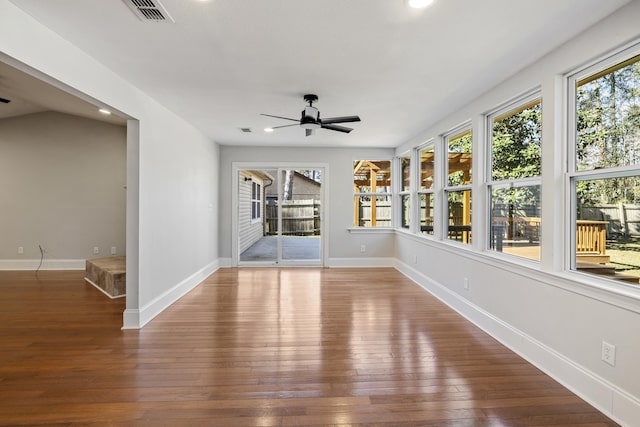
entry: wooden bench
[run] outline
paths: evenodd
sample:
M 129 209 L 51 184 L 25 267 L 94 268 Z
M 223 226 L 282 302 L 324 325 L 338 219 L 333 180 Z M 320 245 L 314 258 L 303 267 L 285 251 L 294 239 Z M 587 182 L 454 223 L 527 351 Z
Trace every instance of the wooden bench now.
M 111 298 L 115 298 L 124 297 L 126 293 L 126 256 L 111 257 L 87 260 L 86 261 L 85 281 L 91 284 Z

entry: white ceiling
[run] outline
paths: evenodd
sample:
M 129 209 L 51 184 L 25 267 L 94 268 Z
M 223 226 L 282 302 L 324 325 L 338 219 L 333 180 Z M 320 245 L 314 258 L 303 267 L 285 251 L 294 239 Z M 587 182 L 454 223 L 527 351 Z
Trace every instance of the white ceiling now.
M 47 111 L 56 111 L 121 125 L 126 124 L 126 120 L 115 115 L 106 115 L 99 113 L 98 108 L 93 104 L 83 100 L 35 77 L 27 74 L 7 64 L 0 62 L 0 97 L 10 100 L 10 104 L 0 103 L 0 119 Z
M 176 23 L 142 23 L 122 1 L 86 0 L 11 0 L 13 3 L 196 126 L 209 137 L 220 144 L 396 147 L 418 133 L 623 5 L 630 0 L 438 0 L 427 10 L 409 10 L 404 0 L 160 0 Z M 306 92 L 318 94 L 321 117 L 359 115 L 363 122 L 346 125 L 355 128 L 350 135 L 321 129 L 306 139 L 303 130 L 294 126 L 268 134 L 261 129 L 290 123 L 259 115 L 263 113 L 298 118 L 304 105 L 302 97 Z M 241 133 L 239 127 L 251 127 L 253 133 Z

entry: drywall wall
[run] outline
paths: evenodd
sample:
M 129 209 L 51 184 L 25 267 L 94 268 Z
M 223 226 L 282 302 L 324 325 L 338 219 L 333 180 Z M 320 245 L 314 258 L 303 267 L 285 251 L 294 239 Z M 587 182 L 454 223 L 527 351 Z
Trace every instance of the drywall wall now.
M 393 234 L 381 233 L 376 230 L 366 233 L 353 233 L 349 231 L 353 226 L 353 160 L 369 160 L 392 159 L 394 149 L 313 148 L 273 147 L 243 147 L 221 146 L 220 182 L 230 183 L 221 187 L 220 212 L 220 250 L 221 257 L 232 259 L 232 233 L 231 228 L 233 211 L 231 182 L 234 180 L 232 164 L 236 161 L 246 165 L 254 162 L 257 169 L 260 164 L 287 166 L 291 165 L 326 164 L 329 168 L 323 180 L 325 192 L 325 210 L 324 219 L 328 225 L 325 237 L 329 240 L 327 265 L 365 265 L 374 260 L 393 257 L 394 239 Z M 362 244 L 368 249 L 363 254 L 360 250 Z
M 126 127 L 54 112 L 44 112 L 0 120 L 0 233 L 3 237 L 0 243 L 0 267 L 7 269 L 35 269 L 41 257 L 39 245 L 45 250 L 43 269 L 49 268 L 51 260 L 55 260 L 55 268 L 84 268 L 84 259 L 111 256 L 111 247 L 116 248 L 116 255 L 125 255 L 126 145 Z M 94 254 L 94 246 L 99 248 L 99 254 Z M 23 254 L 18 253 L 18 247 L 23 248 Z
M 484 250 L 482 239 L 486 215 L 486 189 L 483 185 L 484 148 L 477 141 L 475 147 L 473 217 L 474 241 L 471 248 L 397 232 L 396 252 L 399 268 L 455 308 L 606 413 L 625 425 L 636 425 L 640 419 L 640 327 L 640 290 L 618 285 L 607 286 L 600 281 L 564 270 L 564 212 L 563 183 L 566 110 L 564 75 L 595 60 L 611 50 L 640 41 L 640 1 L 634 1 L 565 45 L 486 93 L 460 111 L 450 115 L 397 149 L 398 156 L 431 139 L 438 141 L 438 137 L 461 122 L 472 120 L 475 140 L 483 140 L 483 114 L 518 95 L 537 87 L 541 87 L 543 111 L 542 259 L 539 264 L 509 259 Z M 602 340 L 616 345 L 616 366 L 612 367 L 601 360 Z M 467 290 L 464 286 L 465 277 L 470 285 Z M 617 286 L 619 293 L 608 290 Z
M 25 71 L 98 105 L 108 106 L 114 112 L 130 119 L 127 131 L 127 306 L 124 315 L 124 328 L 140 327 L 218 268 L 218 146 L 195 128 L 122 78 L 41 24 L 9 2 L 0 2 L 0 60 Z

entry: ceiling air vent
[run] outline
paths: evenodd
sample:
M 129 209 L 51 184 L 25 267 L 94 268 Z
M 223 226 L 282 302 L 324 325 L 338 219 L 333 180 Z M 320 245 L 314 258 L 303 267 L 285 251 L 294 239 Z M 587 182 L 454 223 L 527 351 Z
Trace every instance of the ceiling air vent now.
M 241 128 L 238 129 L 242 130 L 240 131 L 246 133 L 250 133 L 252 132 L 251 128 L 245 127 Z
M 127 5 L 141 21 L 148 22 L 175 22 L 164 7 L 159 0 L 123 0 Z

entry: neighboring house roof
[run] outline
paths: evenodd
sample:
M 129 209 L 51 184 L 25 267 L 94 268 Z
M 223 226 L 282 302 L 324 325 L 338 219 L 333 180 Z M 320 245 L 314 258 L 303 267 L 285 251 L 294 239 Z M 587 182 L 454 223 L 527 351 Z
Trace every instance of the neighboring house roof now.
M 313 184 L 319 187 L 321 186 L 321 183 L 310 178 L 296 171 L 295 170 L 294 178 L 297 179 L 299 179 L 298 178 L 306 181 L 311 184 Z
M 274 177 L 270 174 L 264 171 L 256 170 L 246 170 L 248 171 L 244 171 L 244 172 L 261 179 L 262 180 L 274 180 Z

